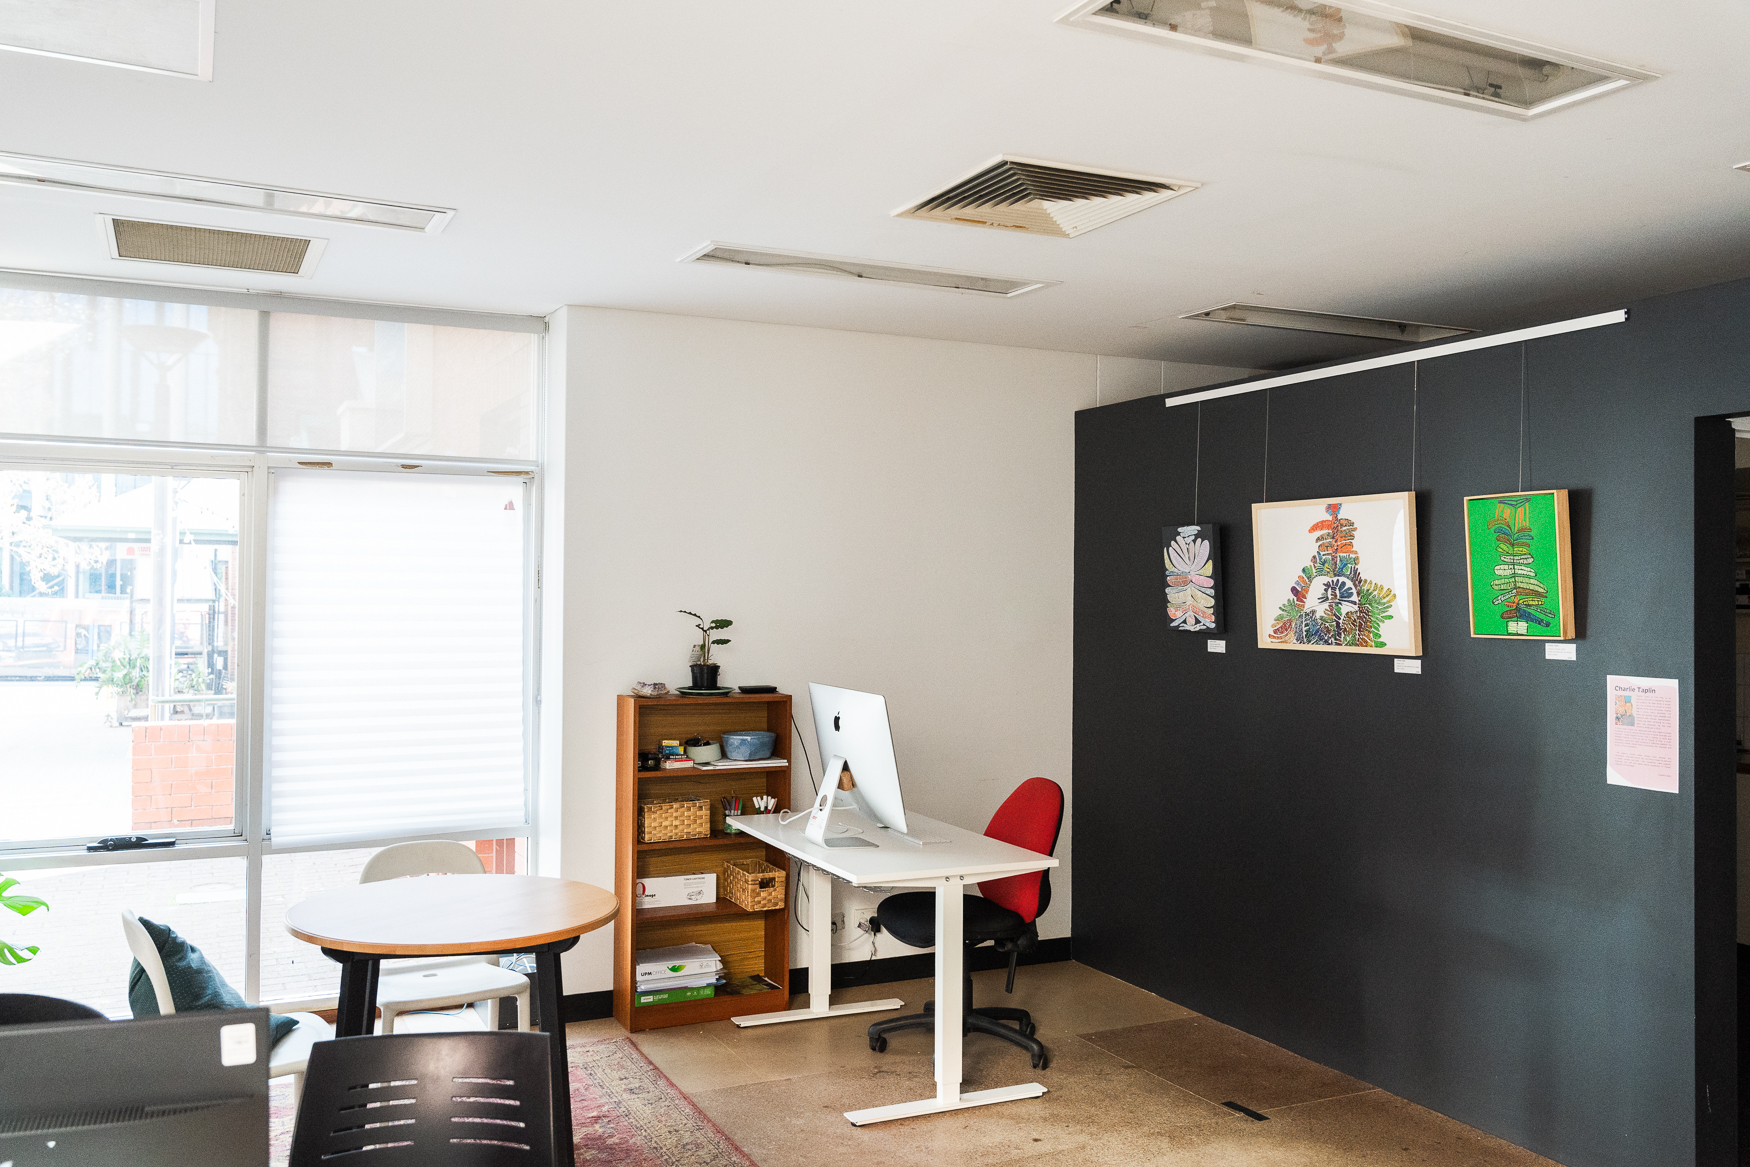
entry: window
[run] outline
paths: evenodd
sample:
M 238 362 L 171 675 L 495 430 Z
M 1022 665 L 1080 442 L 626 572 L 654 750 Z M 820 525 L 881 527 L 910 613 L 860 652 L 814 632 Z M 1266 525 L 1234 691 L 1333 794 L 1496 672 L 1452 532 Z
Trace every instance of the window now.
M 315 303 L 214 293 L 206 305 L 65 279 L 4 276 L 36 286 L 0 289 L 0 869 L 52 906 L 0 931 L 8 942 L 42 946 L 35 960 L 5 971 L 12 988 L 70 996 L 124 1015 L 128 956 L 116 916 L 122 906 L 182 931 L 252 1000 L 318 999 L 333 992 L 332 967 L 282 932 L 283 906 L 315 889 L 353 881 L 369 852 L 398 838 L 442 836 L 472 841 L 492 871 L 523 870 L 531 830 L 532 628 L 538 327 L 516 319 L 414 311 L 405 322 L 314 315 Z M 174 836 L 176 847 L 119 856 L 86 853 L 85 843 L 113 835 Z M 339 469 L 300 469 L 298 461 L 340 461 Z

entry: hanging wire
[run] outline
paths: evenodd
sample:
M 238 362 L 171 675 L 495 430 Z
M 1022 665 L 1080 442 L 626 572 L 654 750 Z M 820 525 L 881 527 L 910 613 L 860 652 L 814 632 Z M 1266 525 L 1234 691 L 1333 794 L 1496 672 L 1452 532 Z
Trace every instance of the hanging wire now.
M 1416 487 L 1416 479 L 1418 444 L 1419 404 L 1419 361 L 1412 363 L 1413 380 L 1412 385 L 1412 456 L 1410 474 L 1410 489 L 1413 494 Z
M 1525 488 L 1528 452 L 1527 447 L 1527 429 L 1528 409 L 1526 367 L 1526 344 L 1522 340 L 1521 345 L 1520 389 L 1519 466 L 1518 490 L 1523 492 Z
M 1196 439 L 1194 463 L 1194 486 L 1193 525 L 1198 522 L 1198 509 L 1200 494 L 1200 465 L 1201 443 L 1201 415 L 1202 401 L 1197 403 Z
M 1268 502 L 1268 464 L 1270 425 L 1271 390 L 1265 389 L 1266 411 L 1264 431 L 1263 473 L 1262 502 Z

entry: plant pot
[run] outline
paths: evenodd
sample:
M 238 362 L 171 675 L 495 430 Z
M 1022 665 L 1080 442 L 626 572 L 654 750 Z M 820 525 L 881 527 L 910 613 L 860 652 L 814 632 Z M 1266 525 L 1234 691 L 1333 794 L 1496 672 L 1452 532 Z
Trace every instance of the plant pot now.
M 719 688 L 718 677 L 720 668 L 720 664 L 694 664 L 690 666 L 692 679 L 692 687 L 696 689 L 705 688 Z

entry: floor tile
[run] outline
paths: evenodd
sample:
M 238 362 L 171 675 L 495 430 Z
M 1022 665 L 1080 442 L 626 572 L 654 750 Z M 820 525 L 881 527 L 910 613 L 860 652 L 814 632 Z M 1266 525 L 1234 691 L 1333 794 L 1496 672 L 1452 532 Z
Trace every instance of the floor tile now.
M 697 1025 L 676 1028 L 641 1031 L 632 1035 L 633 1041 L 646 1057 L 684 1092 L 690 1094 L 759 1082 L 785 1075 L 751 1066 L 722 1043 L 711 1031 L 715 1026 Z
M 1246 1121 L 1076 1038 L 1064 1038 L 1048 1069 L 1033 1072 L 1024 1053 L 996 1041 L 969 1043 L 963 1090 L 1040 1081 L 1050 1092 L 1041 1098 L 858 1128 L 845 1121 L 843 1111 L 913 1100 L 935 1094 L 929 1046 L 916 1053 L 882 1055 L 882 1064 L 872 1071 L 830 1072 L 694 1094 L 694 1101 L 763 1167 L 805 1167 L 866 1159 L 900 1167 L 979 1167 L 1025 1156 L 1098 1144 L 1118 1154 L 1120 1142 L 1142 1146 L 1172 1130 L 1203 1126 L 1230 1127 Z
M 1208 1018 L 1195 1017 L 1085 1034 L 1087 1040 L 1117 1056 L 1213 1102 L 1235 1101 L 1259 1111 L 1357 1093 L 1372 1088 L 1363 1082 Z

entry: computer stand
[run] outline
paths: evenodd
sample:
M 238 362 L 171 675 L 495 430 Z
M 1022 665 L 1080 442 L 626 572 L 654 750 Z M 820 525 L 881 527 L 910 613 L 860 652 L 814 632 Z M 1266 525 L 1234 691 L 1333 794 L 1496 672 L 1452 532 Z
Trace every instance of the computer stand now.
M 809 987 L 809 1008 L 730 1017 L 731 1021 L 740 1028 L 903 1008 L 905 1002 L 897 998 L 830 1004 L 832 978 L 832 877 L 827 873 L 800 860 L 795 861 L 801 863 L 800 881 L 807 894 L 807 916 Z

